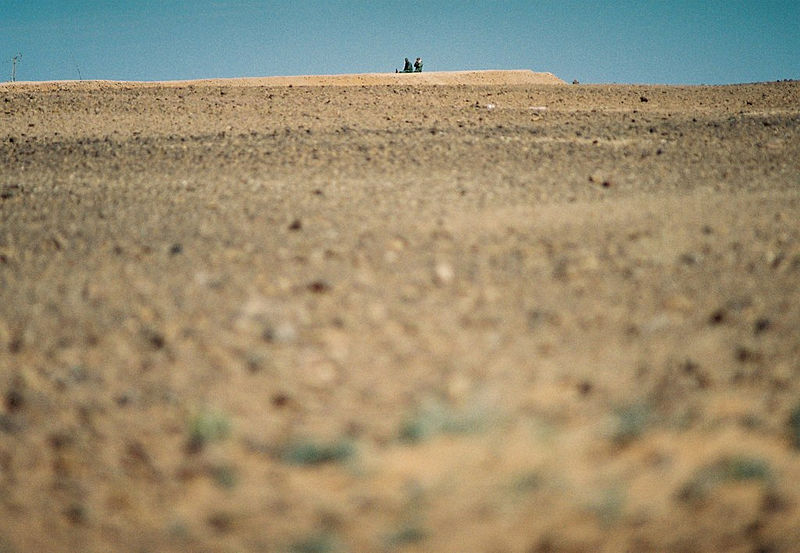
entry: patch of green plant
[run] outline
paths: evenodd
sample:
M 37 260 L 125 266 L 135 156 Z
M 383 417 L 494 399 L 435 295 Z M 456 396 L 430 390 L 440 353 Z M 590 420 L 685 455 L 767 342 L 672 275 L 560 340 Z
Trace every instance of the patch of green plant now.
M 515 491 L 521 493 L 527 493 L 540 488 L 544 484 L 544 480 L 541 474 L 536 471 L 530 471 L 519 475 L 511 481 L 511 488 Z
M 235 487 L 238 481 L 238 476 L 235 467 L 228 465 L 219 465 L 211 468 L 210 471 L 211 476 L 214 481 L 220 488 L 231 489 Z
M 788 428 L 791 440 L 793 445 L 796 449 L 800 449 L 800 404 L 791 412 L 788 422 Z
M 619 518 L 623 511 L 626 499 L 624 491 L 620 486 L 613 486 L 604 490 L 598 500 L 591 507 L 594 512 L 604 526 L 608 527 L 614 524 Z
M 189 429 L 188 448 L 192 451 L 199 451 L 209 443 L 215 441 L 224 440 L 229 436 L 231 428 L 231 423 L 228 417 L 224 414 L 215 410 L 200 410 L 191 420 L 189 424 Z
M 328 534 L 318 534 L 301 541 L 296 542 L 289 547 L 289 553 L 339 553 L 341 549 L 336 540 Z
M 415 524 L 405 524 L 395 532 L 388 535 L 384 538 L 385 545 L 389 548 L 395 548 L 410 544 L 418 543 L 426 539 L 428 535 L 427 531 Z
M 652 417 L 650 407 L 644 404 L 635 404 L 621 408 L 616 411 L 616 418 L 615 427 L 613 431 L 613 441 L 619 445 L 625 445 L 640 437 L 651 422 Z
M 679 492 L 679 498 L 686 501 L 703 500 L 714 488 L 727 482 L 736 482 L 753 480 L 763 482 L 769 485 L 773 483 L 774 475 L 768 463 L 762 459 L 744 456 L 734 456 L 724 458 L 714 463 L 701 468 L 695 473 L 691 480 L 684 485 Z
M 457 410 L 437 402 L 428 405 L 420 409 L 402 423 L 399 432 L 399 440 L 405 443 L 417 443 L 441 433 L 448 434 L 465 434 L 478 432 L 485 429 L 488 424 L 486 413 L 479 409 L 467 409 Z
M 307 440 L 292 443 L 283 450 L 281 457 L 284 461 L 291 464 L 300 465 L 315 465 L 334 462 L 342 462 L 351 458 L 355 454 L 356 449 L 353 443 L 348 440 L 341 440 L 329 443 L 323 443 Z

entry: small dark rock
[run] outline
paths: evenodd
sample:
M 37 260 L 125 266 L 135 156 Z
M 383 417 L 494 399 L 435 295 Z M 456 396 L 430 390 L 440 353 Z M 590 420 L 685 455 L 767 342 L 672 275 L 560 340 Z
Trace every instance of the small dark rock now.
M 288 229 L 294 231 L 298 231 L 302 229 L 302 223 L 300 219 L 294 219 L 288 227 Z
M 48 442 L 53 450 L 62 450 L 67 447 L 73 444 L 73 437 L 69 433 L 63 432 L 57 432 L 52 434 L 48 438 Z
M 0 199 L 8 199 L 12 198 L 19 193 L 21 189 L 19 185 L 13 184 L 11 185 L 7 185 L 0 188 Z
M 175 243 L 170 247 L 169 251 L 170 255 L 177 255 L 183 252 L 183 247 L 180 243 Z
M 153 349 L 158 350 L 162 349 L 165 345 L 165 339 L 163 335 L 159 332 L 155 331 L 149 331 L 146 336 L 148 342 Z
M 771 327 L 771 321 L 767 318 L 760 318 L 754 322 L 754 333 L 757 335 L 763 333 Z
M 16 337 L 9 341 L 8 348 L 10 353 L 14 354 L 19 353 L 23 346 L 23 342 L 21 338 Z
M 644 103 L 648 102 L 649 100 L 648 98 L 644 96 L 640 96 L 640 101 Z
M 278 408 L 281 408 L 286 406 L 290 400 L 289 396 L 284 393 L 277 393 L 272 396 L 271 401 L 272 405 Z
M 790 414 L 788 422 L 788 428 L 791 441 L 794 448 L 800 450 L 800 405 L 798 405 Z
M 64 509 L 64 515 L 70 523 L 77 525 L 86 523 L 88 518 L 87 509 L 82 505 L 78 504 L 74 504 Z
M 120 407 L 124 407 L 130 404 L 132 400 L 131 395 L 127 393 L 123 393 L 115 397 L 115 403 Z
M 321 280 L 316 281 L 312 282 L 308 285 L 308 290 L 314 293 L 320 294 L 329 291 L 330 287 L 327 283 Z
M 14 389 L 10 389 L 6 394 L 4 402 L 6 410 L 10 413 L 13 413 L 20 410 L 24 405 L 25 399 L 21 391 Z
M 752 350 L 746 347 L 739 346 L 736 351 L 736 359 L 741 362 L 753 362 L 760 361 L 762 357 L 761 353 Z
M 709 323 L 712 325 L 718 325 L 726 321 L 726 314 L 724 310 L 718 309 L 711 314 L 709 318 Z
M 699 367 L 697 363 L 690 359 L 686 359 L 683 365 L 683 369 L 686 374 L 695 374 Z
M 774 513 L 784 511 L 790 506 L 786 499 L 784 499 L 778 492 L 774 491 L 768 491 L 765 495 L 761 506 L 761 510 L 767 513 Z
M 208 525 L 214 529 L 217 533 L 229 533 L 233 528 L 234 521 L 231 514 L 222 512 L 218 512 L 211 515 L 207 520 Z
M 578 384 L 578 390 L 581 395 L 584 396 L 588 395 L 593 390 L 593 386 L 591 382 L 587 381 L 583 381 Z

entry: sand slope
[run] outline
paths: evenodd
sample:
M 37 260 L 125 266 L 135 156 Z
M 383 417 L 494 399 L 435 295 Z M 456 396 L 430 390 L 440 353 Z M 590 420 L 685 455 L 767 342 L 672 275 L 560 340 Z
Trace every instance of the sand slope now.
M 275 87 L 298 86 L 421 85 L 513 85 L 566 84 L 562 80 L 550 73 L 539 73 L 528 70 L 482 70 L 476 71 L 423 72 L 414 74 L 394 73 L 381 73 L 261 77 L 214 79 L 205 79 L 186 81 L 149 82 L 100 80 L 88 81 L 61 81 L 4 83 L 0 86 L 26 87 L 34 87 L 41 90 L 78 88 L 90 89 L 124 87 L 134 85 L 148 87 L 197 86 L 203 87 L 210 86 L 236 87 L 243 86 L 268 86 Z

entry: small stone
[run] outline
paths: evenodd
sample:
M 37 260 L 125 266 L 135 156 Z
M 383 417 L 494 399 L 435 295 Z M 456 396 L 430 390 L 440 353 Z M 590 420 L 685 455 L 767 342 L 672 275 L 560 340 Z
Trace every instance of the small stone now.
M 11 413 L 15 412 L 19 410 L 23 407 L 25 403 L 25 399 L 21 391 L 16 389 L 10 389 L 6 394 L 4 403 L 7 411 Z
M 736 351 L 736 359 L 742 363 L 755 362 L 761 361 L 762 357 L 761 353 L 744 346 L 739 346 Z
M 438 262 L 435 268 L 435 280 L 437 284 L 444 285 L 450 284 L 454 278 L 454 271 L 452 267 L 449 263 L 445 262 Z
M 294 231 L 298 231 L 302 229 L 302 223 L 300 219 L 297 218 L 292 221 L 288 227 L 289 230 Z
M 296 340 L 297 334 L 295 327 L 290 321 L 282 321 L 274 326 L 269 326 L 262 331 L 262 338 L 266 341 L 271 343 L 286 344 L 292 343 Z
M 290 398 L 286 393 L 278 392 L 271 397 L 271 404 L 277 408 L 282 408 L 286 406 L 289 402 Z
M 320 294 L 324 293 L 330 290 L 330 285 L 322 280 L 317 280 L 312 282 L 307 286 L 308 290 L 313 293 Z
M 726 318 L 726 314 L 724 310 L 718 309 L 711 314 L 709 318 L 709 323 L 712 325 L 718 325 L 724 322 Z
M 763 333 L 771 327 L 771 321 L 767 318 L 760 318 L 754 322 L 754 333 L 757 335 Z
M 599 173 L 594 173 L 588 176 L 589 182 L 598 184 L 605 188 L 610 188 L 612 184 L 612 180 L 608 178 Z

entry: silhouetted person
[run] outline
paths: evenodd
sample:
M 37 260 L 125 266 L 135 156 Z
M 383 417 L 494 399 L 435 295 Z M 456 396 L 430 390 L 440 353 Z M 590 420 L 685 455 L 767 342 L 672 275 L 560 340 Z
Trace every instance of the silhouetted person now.
M 423 66 L 422 60 L 419 56 L 415 61 L 413 67 L 414 67 L 414 71 L 419 72 L 423 71 L 422 70 L 422 66 Z
M 408 58 L 405 58 L 403 72 L 411 72 L 412 70 L 412 65 Z

